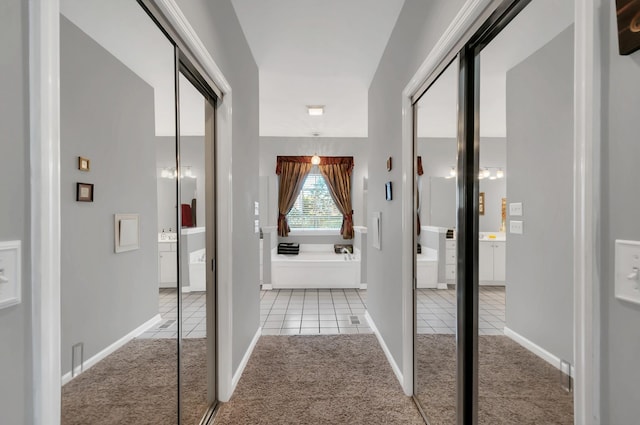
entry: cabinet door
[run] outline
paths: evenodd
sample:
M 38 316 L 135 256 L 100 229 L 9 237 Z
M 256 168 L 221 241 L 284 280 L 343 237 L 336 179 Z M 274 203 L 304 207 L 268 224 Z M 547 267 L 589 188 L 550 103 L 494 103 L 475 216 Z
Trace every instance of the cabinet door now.
M 159 252 L 160 276 L 160 283 L 177 283 L 177 259 L 176 252 Z
M 479 244 L 479 281 L 490 281 L 494 280 L 493 251 L 493 243 L 481 241 Z
M 493 245 L 494 276 L 494 280 L 504 282 L 506 279 L 506 242 L 494 242 Z

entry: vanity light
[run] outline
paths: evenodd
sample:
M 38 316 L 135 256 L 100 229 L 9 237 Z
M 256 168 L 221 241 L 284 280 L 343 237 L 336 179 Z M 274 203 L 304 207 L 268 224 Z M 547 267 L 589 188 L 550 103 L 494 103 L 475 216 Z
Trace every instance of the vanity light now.
M 486 168 L 482 171 L 484 178 L 487 178 L 491 176 L 491 173 L 489 169 L 487 168 Z
M 455 167 L 451 167 L 449 174 L 446 178 L 448 178 L 448 179 L 456 177 L 456 171 Z
M 320 157 L 316 154 L 314 154 L 311 159 L 312 166 L 313 165 L 319 165 L 321 161 Z
M 308 105 L 307 107 L 309 116 L 322 116 L 324 112 L 324 106 L 322 105 L 315 105 L 317 106 Z
M 504 171 L 502 169 L 498 169 L 496 172 L 496 177 L 499 178 L 503 178 L 504 176 Z

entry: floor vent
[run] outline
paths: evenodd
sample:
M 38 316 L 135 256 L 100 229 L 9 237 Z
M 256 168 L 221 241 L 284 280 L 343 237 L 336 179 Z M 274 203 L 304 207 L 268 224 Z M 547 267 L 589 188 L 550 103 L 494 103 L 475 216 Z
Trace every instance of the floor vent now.
M 176 321 L 177 320 L 168 320 L 163 323 L 163 324 L 159 326 L 159 329 L 166 329 L 173 325 Z
M 360 320 L 357 315 L 356 317 L 354 314 L 354 316 L 350 316 L 350 321 L 352 325 L 357 325 L 361 324 Z

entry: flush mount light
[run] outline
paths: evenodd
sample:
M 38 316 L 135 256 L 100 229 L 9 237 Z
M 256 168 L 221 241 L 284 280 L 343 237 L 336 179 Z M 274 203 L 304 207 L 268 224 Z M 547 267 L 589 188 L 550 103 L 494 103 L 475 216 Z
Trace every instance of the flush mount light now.
M 316 154 L 314 154 L 311 159 L 312 166 L 313 165 L 319 165 L 321 161 L 319 156 Z
M 307 105 L 308 113 L 311 116 L 322 116 L 324 112 L 324 106 L 322 105 L 317 105 L 313 106 L 311 105 Z

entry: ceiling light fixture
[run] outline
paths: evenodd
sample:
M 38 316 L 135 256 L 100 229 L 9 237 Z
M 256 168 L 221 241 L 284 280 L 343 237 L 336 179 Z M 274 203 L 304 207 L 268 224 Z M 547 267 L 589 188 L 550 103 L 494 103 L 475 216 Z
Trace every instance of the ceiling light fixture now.
M 324 105 L 315 105 L 317 106 L 307 105 L 308 113 L 311 116 L 322 116 L 324 113 Z
M 314 154 L 311 159 L 312 166 L 313 165 L 319 165 L 321 161 L 320 157 L 316 154 Z

